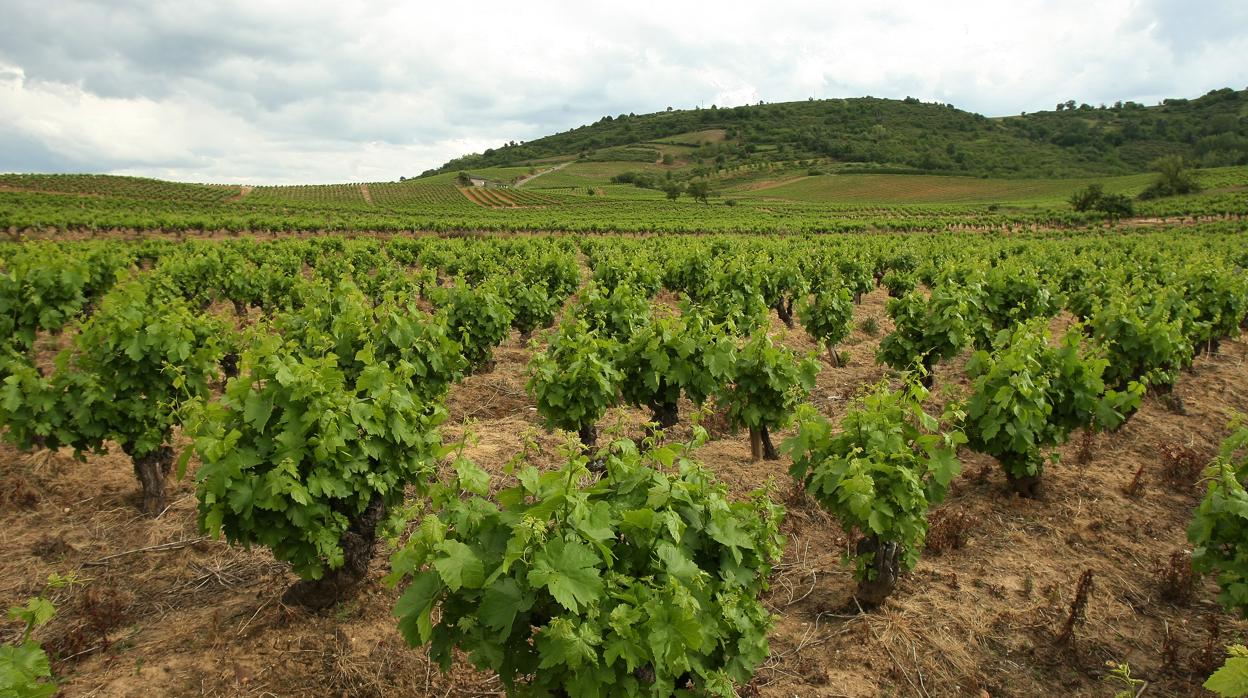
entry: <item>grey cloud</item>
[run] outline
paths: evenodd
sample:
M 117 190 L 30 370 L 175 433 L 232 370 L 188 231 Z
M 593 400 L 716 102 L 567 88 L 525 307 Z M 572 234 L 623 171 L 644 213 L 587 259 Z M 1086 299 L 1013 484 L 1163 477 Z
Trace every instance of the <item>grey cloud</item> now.
M 169 176 L 303 182 L 341 176 L 344 159 L 355 163 L 353 173 L 413 174 L 471 149 L 536 138 L 616 114 L 757 98 L 772 101 L 865 95 L 933 99 L 991 115 L 1046 109 L 1065 99 L 1093 102 L 1197 95 L 1244 75 L 1233 59 L 1218 55 L 1218 48 L 1248 49 L 1248 6 L 1240 0 L 1220 0 L 1195 6 L 1175 0 L 1135 0 L 973 3 L 950 9 L 915 5 L 827 6 L 775 0 L 766 8 L 729 3 L 711 13 L 667 2 L 627 9 L 601 5 L 484 4 L 461 8 L 403 3 L 140 2 L 136 0 L 0 0 L 7 31 L 0 39 L 0 90 L 6 63 L 24 75 L 13 99 L 45 112 L 22 122 L 27 130 L 0 136 L 0 165 L 16 169 L 121 171 Z M 112 118 L 124 120 L 129 108 L 151 131 L 118 129 L 118 134 L 153 142 L 147 159 L 101 148 L 109 133 L 92 120 L 102 98 Z M 91 125 L 87 135 L 76 134 L 75 124 Z
M 63 173 L 80 172 L 100 167 L 100 163 L 96 162 L 88 163 L 74 160 L 56 152 L 37 139 L 20 133 L 7 133 L 0 136 L 0 173 L 21 172 Z
M 1155 34 L 1169 45 L 1172 50 L 1179 54 L 1195 53 L 1205 47 L 1236 39 L 1243 41 L 1248 23 L 1248 4 L 1239 0 L 1203 0 L 1197 3 L 1186 0 L 1147 0 L 1140 5 L 1145 11 L 1140 14 L 1140 21 L 1152 23 Z

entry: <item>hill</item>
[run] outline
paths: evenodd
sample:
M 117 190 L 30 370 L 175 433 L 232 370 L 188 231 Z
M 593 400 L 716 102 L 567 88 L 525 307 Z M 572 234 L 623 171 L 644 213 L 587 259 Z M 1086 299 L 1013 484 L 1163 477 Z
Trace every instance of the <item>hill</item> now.
M 493 167 L 516 166 L 536 167 L 549 163 L 572 160 L 666 165 L 685 177 L 705 176 L 736 168 L 772 163 L 860 170 L 1021 178 L 1067 178 L 1139 173 L 1159 156 L 1175 154 L 1204 167 L 1248 164 L 1248 91 L 1224 88 L 1195 99 L 1168 99 L 1153 107 L 1129 101 L 1097 106 L 1067 102 L 1050 111 L 995 118 L 960 110 L 949 104 L 868 97 L 669 111 L 641 115 L 623 114 L 529 142 L 517 142 L 455 159 L 421 176 Z

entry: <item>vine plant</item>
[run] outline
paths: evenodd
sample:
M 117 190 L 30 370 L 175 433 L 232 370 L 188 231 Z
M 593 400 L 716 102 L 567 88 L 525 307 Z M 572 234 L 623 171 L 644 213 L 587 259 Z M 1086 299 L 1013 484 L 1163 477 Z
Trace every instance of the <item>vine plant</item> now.
M 772 618 L 759 599 L 784 544 L 778 529 L 784 510 L 758 491 L 747 501 L 731 501 L 709 473 L 689 458 L 692 445 L 671 445 L 640 452 L 633 442 L 621 439 L 609 447 L 601 480 L 592 478 L 583 455 L 571 456 L 561 469 L 543 472 L 522 462 L 495 497 L 488 498 L 492 477 L 460 455 L 454 465 L 455 478 L 431 489 L 431 507 L 404 548 L 393 556 L 391 580 L 407 586 L 394 611 L 402 634 L 412 647 L 429 644 L 432 659 L 448 671 L 458 650 L 480 669 L 497 672 L 509 696 L 670 696 L 696 694 L 730 697 L 768 654 L 766 636 Z
M 797 434 L 785 442 L 784 447 L 794 460 L 789 472 L 819 504 L 840 519 L 846 528 L 863 532 L 852 559 L 858 587 L 856 597 L 864 606 L 879 606 L 893 591 L 900 574 L 916 565 L 927 532 L 927 508 L 943 500 L 949 484 L 961 469 L 955 451 L 967 438 L 958 430 L 941 431 L 940 421 L 921 408 L 929 392 L 914 381 L 895 391 L 883 384 L 855 400 L 842 419 L 836 434 L 831 423 L 808 404 L 799 410 Z M 956 408 L 945 417 L 957 421 Z

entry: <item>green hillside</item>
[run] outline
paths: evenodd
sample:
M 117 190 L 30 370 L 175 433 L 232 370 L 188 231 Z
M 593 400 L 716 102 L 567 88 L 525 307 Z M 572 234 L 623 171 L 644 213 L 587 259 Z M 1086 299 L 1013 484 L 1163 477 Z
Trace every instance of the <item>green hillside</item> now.
M 994 119 L 960 110 L 951 105 L 869 97 L 670 111 L 642 115 L 624 114 L 525 143 L 515 143 L 458 158 L 423 175 L 504 166 L 546 167 L 551 163 L 570 160 L 664 165 L 686 179 L 775 163 L 804 166 L 1015 178 L 1068 178 L 1139 173 L 1159 156 L 1175 154 L 1203 167 L 1248 164 L 1248 91 L 1224 88 L 1195 99 L 1169 99 L 1153 107 L 1130 102 L 1095 106 L 1068 102 L 1048 111 Z
M 1193 100 L 1168 100 L 1160 106 L 1068 107 L 1040 114 L 991 119 L 942 105 L 867 98 L 672 112 L 616 118 L 550 137 L 452 161 L 435 173 L 399 181 L 290 186 L 205 185 L 106 175 L 0 174 L 0 230 L 11 236 L 46 231 L 209 231 L 274 233 L 304 231 L 837 232 L 1079 226 L 1103 220 L 1105 213 L 1071 210 L 1070 195 L 1093 183 L 1135 202 L 1128 218 L 1244 217 L 1248 209 L 1248 92 L 1221 90 Z M 1149 200 L 1138 198 L 1157 178 L 1149 163 L 1170 153 L 1186 159 L 1198 192 Z

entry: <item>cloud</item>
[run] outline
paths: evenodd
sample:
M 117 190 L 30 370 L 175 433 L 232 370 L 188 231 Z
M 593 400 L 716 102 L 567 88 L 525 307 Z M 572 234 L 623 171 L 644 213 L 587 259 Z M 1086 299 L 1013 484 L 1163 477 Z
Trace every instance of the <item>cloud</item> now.
M 869 95 L 937 100 L 991 115 L 1046 109 L 1065 99 L 1094 103 L 1195 95 L 1244 80 L 1239 57 L 1248 53 L 1248 7 L 1239 0 L 1218 0 L 1195 7 L 1175 0 L 926 3 L 903 0 L 886 3 L 684 3 L 636 1 L 626 6 L 564 2 L 436 4 L 394 1 L 349 3 L 272 2 L 152 3 L 135 0 L 0 0 L 6 27 L 0 48 L 0 170 L 117 172 L 198 181 L 276 183 L 384 180 L 413 175 L 458 155 L 573 128 L 606 115 L 687 107 Z

